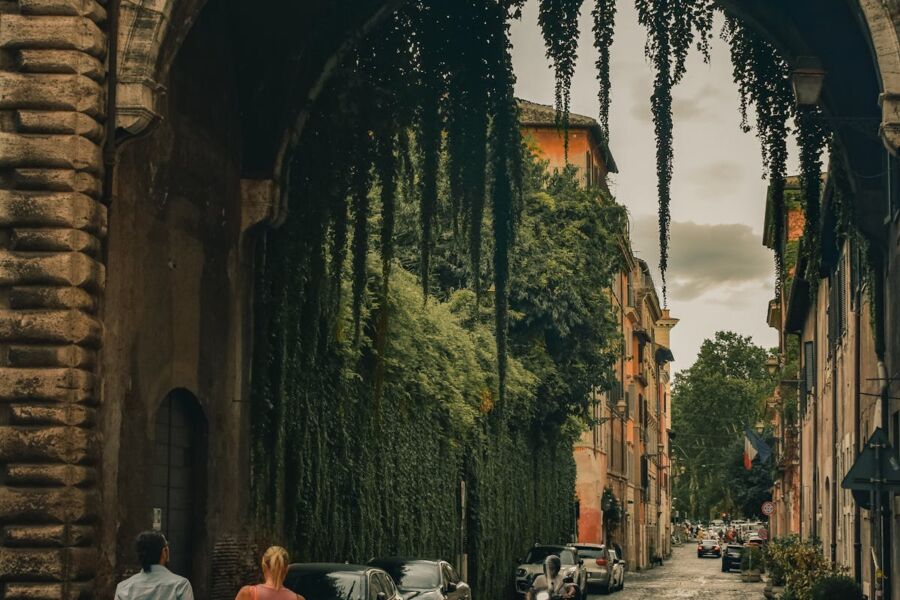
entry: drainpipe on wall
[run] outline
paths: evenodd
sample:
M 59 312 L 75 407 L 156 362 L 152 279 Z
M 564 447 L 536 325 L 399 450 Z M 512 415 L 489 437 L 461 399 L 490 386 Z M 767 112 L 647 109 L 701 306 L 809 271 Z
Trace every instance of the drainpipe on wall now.
M 108 53 L 107 62 L 108 66 L 107 81 L 107 109 L 106 128 L 103 152 L 104 173 L 101 200 L 104 205 L 108 206 L 112 203 L 113 186 L 117 152 L 116 141 L 117 102 L 118 40 L 119 14 L 120 0 L 110 0 L 107 13 L 108 31 Z
M 830 546 L 831 552 L 831 560 L 832 564 L 836 564 L 837 554 L 837 544 L 836 540 L 837 528 L 837 509 L 838 505 L 837 498 L 837 459 L 839 451 L 837 419 L 838 413 L 837 406 L 838 392 L 837 394 L 838 385 L 837 350 L 835 347 L 832 363 L 832 462 L 830 489 L 831 497 L 831 542 Z
M 860 399 L 861 387 L 860 383 L 861 371 L 861 294 L 858 286 L 854 292 L 856 310 L 854 318 L 855 341 L 854 348 L 855 359 L 854 372 L 854 465 L 860 454 L 860 416 L 861 404 Z M 853 530 L 854 564 L 854 577 L 857 584 L 862 585 L 861 527 L 861 511 L 859 505 L 854 501 L 854 526 Z
M 885 362 L 887 331 L 885 313 L 886 294 L 885 281 L 887 277 L 884 251 L 870 244 L 870 262 L 872 270 L 873 299 L 875 348 L 878 364 L 878 376 L 880 383 L 880 427 L 890 435 L 890 401 L 889 396 L 890 380 Z M 891 569 L 892 519 L 892 506 L 890 502 L 884 502 L 884 494 L 878 494 L 877 503 L 880 517 L 875 528 L 880 529 L 881 544 L 876 546 L 880 555 L 881 568 L 889 573 Z M 880 581 L 884 598 L 891 598 L 891 580 L 886 577 Z M 893 186 L 893 175 L 890 170 L 891 157 L 888 156 L 889 175 L 888 184 L 889 193 Z
M 818 457 L 818 424 L 819 418 L 818 411 L 819 407 L 818 396 L 818 391 L 822 384 L 821 378 L 818 377 L 818 373 L 814 373 L 815 380 L 816 384 L 813 389 L 812 400 L 813 425 L 812 448 L 812 491 L 811 514 L 811 538 L 818 538 L 818 488 L 819 480 Z M 814 367 L 817 372 L 818 366 L 823 362 L 819 356 L 818 313 L 818 307 L 816 307 L 813 334 L 813 341 L 815 350 L 814 355 L 818 358 L 814 362 Z
M 806 416 L 804 410 L 802 415 L 799 415 L 797 442 L 798 446 L 798 458 L 799 496 L 798 500 L 799 522 L 799 533 L 801 540 L 803 539 L 804 511 L 804 483 L 803 476 L 804 452 L 803 435 L 804 423 Z M 801 398 L 805 409 L 806 398 Z M 802 336 L 799 336 L 800 340 L 801 348 L 803 343 Z M 799 391 L 798 393 L 798 405 L 800 404 Z M 799 413 L 799 405 L 798 407 L 798 415 Z
M 892 508 L 890 502 L 885 502 L 885 494 L 876 483 L 876 490 L 874 502 L 877 503 L 875 514 L 879 517 L 875 521 L 875 530 L 880 529 L 880 544 L 875 544 L 880 554 L 879 560 L 880 568 L 885 573 L 884 577 L 876 581 L 876 588 L 881 587 L 881 598 L 891 598 L 890 584 L 891 560 L 891 538 Z M 878 370 L 878 376 L 881 386 L 880 393 L 882 429 L 886 432 L 890 433 L 889 422 L 889 384 L 887 370 L 883 360 L 879 360 L 877 364 Z

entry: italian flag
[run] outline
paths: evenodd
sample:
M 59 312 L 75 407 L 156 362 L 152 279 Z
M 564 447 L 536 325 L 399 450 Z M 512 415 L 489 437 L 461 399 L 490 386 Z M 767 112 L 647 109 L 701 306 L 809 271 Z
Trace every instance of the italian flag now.
M 749 427 L 745 426 L 745 434 L 743 460 L 745 469 L 752 470 L 752 463 L 758 456 L 761 462 L 766 462 L 771 454 L 771 450 L 767 444 L 755 433 Z

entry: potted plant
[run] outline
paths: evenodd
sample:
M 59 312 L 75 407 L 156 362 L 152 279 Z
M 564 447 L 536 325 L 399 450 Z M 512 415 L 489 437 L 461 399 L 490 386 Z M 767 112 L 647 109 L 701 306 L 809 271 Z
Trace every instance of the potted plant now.
M 741 579 L 745 582 L 757 582 L 761 581 L 761 575 L 764 565 L 763 558 L 763 554 L 760 548 L 753 546 L 744 548 L 742 555 L 741 564 Z

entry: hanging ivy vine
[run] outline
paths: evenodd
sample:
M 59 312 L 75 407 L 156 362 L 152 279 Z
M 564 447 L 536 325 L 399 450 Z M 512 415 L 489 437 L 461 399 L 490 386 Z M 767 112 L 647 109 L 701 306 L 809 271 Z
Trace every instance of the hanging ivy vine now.
M 577 58 L 577 50 L 580 31 L 578 21 L 580 10 L 584 0 L 540 0 L 538 20 L 547 50 L 546 53 L 554 68 L 555 82 L 554 96 L 555 100 L 557 126 L 564 130 L 564 155 L 568 158 L 568 132 L 571 84 Z
M 686 71 L 686 61 L 689 50 L 695 45 L 707 58 L 712 25 L 713 6 L 710 0 L 635 0 L 639 23 L 645 27 L 648 35 L 644 53 L 655 70 L 651 105 L 656 143 L 656 159 L 660 255 L 659 262 L 662 279 L 663 302 L 667 304 L 667 279 L 670 216 L 671 184 L 674 164 L 673 153 L 672 89 L 682 78 Z
M 823 152 L 830 138 L 830 133 L 819 107 L 800 106 L 797 111 L 795 124 L 800 155 L 800 182 L 805 214 L 805 227 L 804 236 L 809 259 L 807 276 L 811 282 L 817 280 L 821 254 L 821 242 L 819 232 L 821 226 L 820 201 L 822 192 Z M 811 286 L 812 291 L 817 286 Z
M 599 87 L 598 97 L 599 111 L 598 109 L 599 119 L 604 135 L 609 139 L 609 114 L 611 101 L 610 56 L 614 35 L 616 11 L 616 0 L 596 0 L 592 11 L 594 42 L 594 47 L 597 52 L 597 57 L 595 65 Z
M 728 43 L 733 67 L 733 78 L 739 89 L 741 125 L 745 132 L 751 130 L 748 113 L 752 105 L 754 109 L 756 132 L 761 144 L 762 160 L 769 183 L 769 190 L 773 221 L 772 237 L 775 245 L 776 281 L 776 294 L 780 294 L 785 280 L 785 185 L 787 156 L 788 120 L 794 113 L 794 100 L 790 82 L 790 72 L 787 64 L 773 47 L 752 30 L 733 17 L 726 17 L 721 36 Z

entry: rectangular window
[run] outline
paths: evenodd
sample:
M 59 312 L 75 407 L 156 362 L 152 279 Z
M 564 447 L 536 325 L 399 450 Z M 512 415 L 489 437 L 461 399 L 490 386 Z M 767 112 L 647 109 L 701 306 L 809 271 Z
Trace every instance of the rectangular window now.
M 594 185 L 593 176 L 593 167 L 592 154 L 589 150 L 585 154 L 585 179 L 586 187 L 591 187 Z

